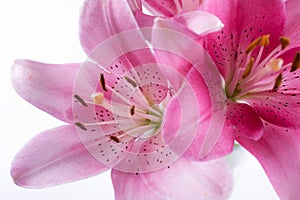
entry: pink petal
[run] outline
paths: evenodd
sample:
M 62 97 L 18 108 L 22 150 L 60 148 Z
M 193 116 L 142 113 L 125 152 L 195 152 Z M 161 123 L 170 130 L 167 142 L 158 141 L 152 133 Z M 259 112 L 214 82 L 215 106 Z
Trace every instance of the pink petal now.
M 299 24 L 300 12 L 299 13 L 300 8 L 299 1 L 295 0 L 289 0 L 285 2 L 286 10 L 286 19 L 285 32 L 285 36 L 290 37 L 291 41 L 290 49 L 292 47 L 299 46 L 300 44 L 300 33 L 299 35 L 300 29 L 300 22 Z
M 17 92 L 21 96 L 26 100 L 35 106 L 64 121 L 69 122 L 73 122 L 72 103 L 72 98 L 73 86 L 76 75 L 79 68 L 79 64 L 46 64 L 28 60 L 16 60 L 12 68 L 12 83 L 14 87 Z
M 226 120 L 225 125 L 223 131 L 227 132 L 227 134 L 231 134 L 235 136 L 236 138 L 243 137 L 254 140 L 256 140 L 260 139 L 263 133 L 263 124 L 261 120 L 257 114 L 249 105 L 242 103 L 228 103 L 227 107 Z
M 142 4 L 141 0 L 127 0 L 127 2 L 131 8 L 132 11 L 135 12 L 138 10 L 140 10 L 142 8 Z
M 11 174 L 16 184 L 23 187 L 34 188 L 40 188 L 57 185 L 74 181 L 90 177 L 103 172 L 109 168 L 103 165 L 93 157 L 90 154 L 83 145 L 74 127 L 70 125 L 66 126 L 63 126 L 43 132 L 31 140 L 16 156 L 13 161 L 11 169 Z
M 185 11 L 190 11 L 194 10 L 200 6 L 204 1 L 205 0 L 181 0 L 182 6 L 182 10 Z
M 222 102 L 225 101 L 224 91 L 222 89 L 222 83 L 221 78 L 217 70 L 215 65 L 203 48 L 191 38 L 179 32 L 168 29 L 154 29 L 152 35 L 154 48 L 157 61 L 162 69 L 162 71 L 174 87 L 175 89 L 180 91 L 181 86 L 189 85 L 190 89 L 183 87 L 183 88 L 187 89 L 187 95 L 191 98 L 194 94 L 197 99 L 195 103 L 188 102 L 192 100 L 184 97 L 182 103 L 182 111 L 191 113 L 197 109 L 200 116 L 200 118 L 195 115 L 192 121 L 186 120 L 188 125 L 183 125 L 183 127 L 192 127 L 191 122 L 197 121 L 201 123 L 206 118 L 213 118 L 210 123 L 200 125 L 196 135 L 195 141 L 191 148 L 191 152 L 188 154 L 195 156 L 196 159 L 206 156 L 216 144 L 222 131 L 222 126 L 219 126 L 219 120 L 224 122 L 225 109 Z M 173 132 L 166 129 L 162 134 L 168 142 L 173 136 Z M 193 134 L 195 132 L 189 132 L 189 134 Z M 215 115 L 210 116 L 211 112 Z M 191 53 L 190 49 L 194 49 Z M 196 107 L 191 107 L 192 104 Z
M 160 18 L 155 20 L 155 26 L 159 27 L 160 28 L 167 28 L 179 31 L 189 35 L 189 36 L 193 38 L 197 38 L 206 34 L 220 30 L 223 26 L 222 22 L 214 15 L 211 14 L 207 12 L 199 11 L 193 11 L 185 13 L 179 14 L 172 18 Z M 191 34 L 194 33 L 195 35 Z
M 114 188 L 115 196 L 115 200 L 139 200 L 143 199 L 152 200 L 164 200 L 158 196 L 151 190 L 149 188 L 144 182 L 142 178 L 139 174 L 126 173 L 119 171 L 113 169 L 111 173 L 112 180 Z
M 215 79 L 220 79 L 218 72 L 216 71 L 216 67 L 209 55 L 202 47 L 201 45 L 188 35 L 184 32 L 180 32 L 170 29 L 163 29 L 165 24 L 165 20 L 161 19 L 157 19 L 155 22 L 153 31 L 152 32 L 152 43 L 155 53 L 155 57 L 158 64 L 163 68 L 162 72 L 167 78 L 173 82 L 173 85 L 180 87 L 180 84 L 174 84 L 179 81 L 179 76 L 181 75 L 185 76 L 189 72 L 192 67 L 196 68 L 200 74 L 203 73 L 213 74 Z M 175 74 L 174 71 L 178 71 L 178 75 Z M 215 17 L 214 20 L 219 21 Z M 190 50 L 193 49 L 193 51 Z
M 212 70 L 208 77 L 206 73 L 200 74 L 193 67 L 186 76 L 186 78 L 191 85 L 193 89 L 193 91 L 197 98 L 198 111 L 200 115 L 198 122 L 199 126 L 193 142 L 189 149 L 186 153 L 185 156 L 198 160 L 199 158 L 202 159 L 210 153 L 217 143 L 221 135 L 225 119 L 226 106 L 222 102 L 224 101 L 225 97 L 221 89 L 221 81 L 217 75 L 216 77 Z M 217 157 L 223 156 L 230 152 L 226 151 L 227 146 L 223 146 L 224 148 L 218 153 Z M 223 144 L 227 143 L 227 137 L 226 140 L 222 141 Z M 195 105 L 190 103 L 189 103 L 186 105 Z M 196 110 L 196 107 L 191 108 Z
M 220 159 L 211 161 L 203 162 L 198 162 L 188 161 L 184 159 L 179 159 L 174 163 L 170 166 L 164 169 L 150 173 L 141 174 L 147 186 L 159 196 L 164 199 L 194 199 L 209 200 L 213 199 L 216 200 L 227 199 L 230 195 L 232 188 L 232 177 L 231 170 L 228 164 L 225 159 Z
M 296 89 L 290 93 L 286 93 L 282 91 L 275 92 L 271 91 L 268 91 L 253 95 L 251 99 L 247 100 L 258 114 L 262 118 L 267 121 L 273 124 L 284 127 L 298 129 L 300 126 L 299 118 L 300 108 L 300 104 L 299 93 L 298 88 L 294 88 Z M 291 87 L 297 87 L 297 84 L 295 85 Z
M 180 9 L 180 4 L 178 5 L 172 0 L 144 0 L 143 3 L 147 9 L 148 10 L 153 14 L 157 16 L 160 16 L 171 17 L 179 13 L 178 9 Z
M 280 198 L 283 200 L 300 199 L 300 137 L 299 132 L 294 130 L 282 128 L 266 123 L 265 124 L 265 129 L 263 137 L 259 140 L 255 141 L 244 138 L 237 138 L 238 142 L 252 153 L 259 161 L 263 167 Z
M 258 116 L 256 112 L 247 104 L 235 103 L 227 103 L 227 107 L 226 118 L 223 122 L 221 118 L 219 118 L 216 126 L 223 128 L 220 132 L 218 137 L 216 136 L 217 141 L 213 142 L 214 146 L 208 151 L 199 158 L 207 160 L 227 155 L 232 152 L 234 144 L 234 139 L 236 138 L 243 137 L 254 140 L 258 140 L 262 136 L 263 132 L 263 125 L 261 120 Z M 203 131 L 203 126 L 201 126 L 201 130 Z M 199 142 L 198 138 L 194 139 Z
M 171 17 L 176 15 L 183 11 L 190 11 L 194 10 L 201 5 L 203 1 L 201 0 L 181 0 L 177 1 L 169 0 L 144 0 L 144 2 L 143 2 L 146 8 L 153 14 L 159 16 Z
M 202 35 L 217 31 L 224 27 L 222 23 L 216 16 L 206 12 L 198 11 L 192 11 L 186 13 L 180 14 L 175 17 L 174 20 L 184 25 L 189 29 L 195 33 L 199 35 Z
M 224 128 L 219 137 L 219 138 L 216 143 L 210 151 L 205 155 L 200 159 L 202 160 L 210 160 L 226 156 L 233 152 L 234 144 L 234 137 L 232 133 Z
M 258 0 L 245 0 L 241 1 L 223 0 L 218 1 L 204 1 L 202 8 L 206 11 L 210 12 L 215 15 L 223 22 L 225 26 L 220 32 L 209 35 L 206 39 L 206 47 L 225 79 L 225 80 L 229 80 L 232 72 L 236 66 L 231 63 L 238 63 L 245 58 L 245 51 L 248 45 L 256 38 L 263 35 L 270 34 L 270 44 L 267 49 L 272 49 L 279 45 L 279 37 L 282 36 L 285 14 L 282 0 L 268 0 L 264 1 Z M 272 5 L 272 9 L 265 9 L 271 5 Z M 267 55 L 263 55 L 264 58 Z
M 105 40 L 111 36 L 120 32 L 132 29 L 139 28 L 134 15 L 133 11 L 137 10 L 139 3 L 133 3 L 137 1 L 132 1 L 128 4 L 126 0 L 112 1 L 87 0 L 84 4 L 81 15 L 80 20 L 80 38 L 83 48 L 88 55 L 97 45 Z

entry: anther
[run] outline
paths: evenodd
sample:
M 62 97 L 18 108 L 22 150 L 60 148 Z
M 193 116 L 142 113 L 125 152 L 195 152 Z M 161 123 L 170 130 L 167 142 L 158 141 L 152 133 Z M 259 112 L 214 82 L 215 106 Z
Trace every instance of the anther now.
M 108 91 L 106 87 L 105 82 L 104 76 L 101 72 L 100 77 L 100 84 L 102 89 L 107 92 Z
M 270 35 L 263 35 L 261 38 L 260 46 L 265 46 L 269 45 L 269 39 Z
M 130 108 L 130 113 L 132 117 L 135 113 L 135 105 L 132 105 L 131 110 Z
M 76 94 L 75 96 L 74 94 L 74 98 L 80 102 L 84 107 L 87 107 L 88 105 L 80 96 Z
M 280 74 L 276 77 L 275 82 L 274 86 L 273 89 L 273 90 L 277 90 L 282 83 L 283 77 L 282 79 L 282 74 Z
M 248 47 L 246 49 L 246 54 L 248 54 L 252 51 L 261 43 L 262 37 L 258 37 L 258 38 L 254 40 L 254 41 L 250 43 Z
M 295 71 L 299 68 L 300 68 L 300 52 L 297 52 L 295 57 L 292 63 L 292 66 L 290 72 L 294 72 Z
M 284 50 L 290 43 L 290 39 L 287 37 L 280 37 L 281 49 Z
M 82 123 L 78 122 L 77 122 L 74 124 L 83 130 L 86 131 L 87 129 Z
M 135 88 L 136 86 L 137 88 L 137 83 L 133 80 L 126 76 L 124 76 L 125 80 L 131 85 Z
M 242 76 L 242 78 L 246 78 L 250 73 L 252 69 L 254 62 L 254 57 L 251 57 L 251 58 L 248 64 L 247 65 L 245 70 Z
M 119 141 L 121 140 L 117 137 L 112 135 L 111 134 L 110 139 L 116 142 L 117 143 L 121 142 Z

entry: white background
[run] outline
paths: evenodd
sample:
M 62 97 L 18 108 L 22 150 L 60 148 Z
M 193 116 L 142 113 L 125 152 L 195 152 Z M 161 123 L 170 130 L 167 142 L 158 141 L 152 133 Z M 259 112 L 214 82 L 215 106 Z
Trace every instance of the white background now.
M 14 59 L 21 58 L 27 58 L 48 63 L 65 63 L 82 62 L 86 58 L 80 46 L 78 36 L 78 26 L 79 10 L 84 0 L 0 0 L 0 7 L 0 120 L 0 154 L 0 199 L 5 200 L 17 200 L 22 199 L 41 200 L 61 200 L 70 199 L 74 200 L 79 199 L 94 200 L 98 199 L 109 200 L 113 199 L 113 190 L 109 172 L 86 180 L 50 188 L 35 190 L 21 188 L 13 184 L 10 174 L 10 165 L 13 157 L 22 146 L 31 138 L 36 134 L 44 130 L 63 124 L 49 115 L 37 109 L 26 102 L 15 93 L 10 82 L 10 69 Z M 239 159 L 234 170 L 235 184 L 235 188 L 230 199 L 235 200 L 251 200 L 255 199 L 270 200 L 274 200 L 278 199 L 263 171 L 255 159 L 244 151 L 238 155 Z

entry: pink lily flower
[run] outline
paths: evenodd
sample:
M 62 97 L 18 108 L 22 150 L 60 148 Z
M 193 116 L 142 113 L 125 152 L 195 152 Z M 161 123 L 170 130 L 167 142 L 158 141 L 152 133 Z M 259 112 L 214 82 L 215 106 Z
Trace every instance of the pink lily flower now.
M 27 188 L 42 188 L 84 179 L 104 172 L 112 168 L 112 180 L 114 187 L 116 199 L 200 199 L 227 199 L 230 194 L 232 186 L 232 179 L 229 166 L 224 158 L 205 162 L 196 162 L 182 155 L 193 141 L 194 136 L 200 131 L 199 119 L 203 113 L 211 108 L 210 104 L 201 105 L 199 101 L 200 97 L 208 98 L 206 85 L 204 81 L 199 81 L 199 64 L 192 73 L 183 75 L 180 81 L 165 76 L 160 70 L 143 36 L 139 30 L 139 26 L 135 19 L 136 12 L 142 5 L 137 1 L 106 1 L 88 0 L 84 4 L 80 21 L 81 25 L 80 35 L 82 44 L 89 57 L 84 64 L 48 64 L 27 60 L 17 60 L 12 69 L 12 83 L 18 93 L 27 101 L 68 124 L 63 126 L 45 131 L 33 138 L 16 156 L 12 164 L 11 173 L 16 184 Z M 178 133 L 172 142 L 164 140 L 161 136 L 164 132 Z M 213 64 L 207 54 L 202 50 L 205 63 Z M 124 37 L 123 30 L 132 37 Z M 207 20 L 218 20 L 210 16 Z M 110 37 L 118 33 L 117 37 Z
M 209 159 L 227 154 L 232 151 L 233 141 L 237 141 L 257 158 L 263 167 L 279 197 L 287 200 L 300 198 L 300 147 L 299 122 L 298 118 L 300 101 L 299 96 L 299 86 L 300 48 L 299 44 L 300 38 L 300 26 L 299 22 L 300 12 L 299 2 L 295 0 L 284 1 L 280 0 L 265 1 L 251 0 L 232 1 L 228 0 L 220 1 L 205 1 L 198 10 L 208 11 L 219 17 L 224 24 L 224 28 L 220 31 L 206 36 L 201 42 L 210 54 L 225 81 L 225 89 L 227 100 L 227 108 L 226 121 L 222 133 L 217 140 L 211 142 L 216 147 L 190 151 L 189 155 L 195 159 Z M 167 5 L 153 5 L 153 10 L 167 17 L 172 17 L 174 13 L 170 14 L 164 11 L 169 10 Z M 165 59 L 163 55 L 161 60 Z
M 225 89 L 228 100 L 227 123 L 223 135 L 232 135 L 237 141 L 257 158 L 263 167 L 277 193 L 281 199 L 300 199 L 300 147 L 299 122 L 298 118 L 300 105 L 298 80 L 299 76 L 300 59 L 299 34 L 300 28 L 299 19 L 300 8 L 297 0 L 289 0 L 285 2 L 279 1 L 208 1 L 204 3 L 204 10 L 214 13 L 226 24 L 221 32 L 208 36 L 204 42 L 206 47 L 219 69 L 225 80 Z M 272 10 L 265 9 L 272 4 Z M 237 11 L 233 17 L 233 10 Z

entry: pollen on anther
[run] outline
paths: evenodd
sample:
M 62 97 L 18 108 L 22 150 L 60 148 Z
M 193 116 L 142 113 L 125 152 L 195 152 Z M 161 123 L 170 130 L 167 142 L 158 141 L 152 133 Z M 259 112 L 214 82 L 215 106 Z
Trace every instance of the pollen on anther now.
M 78 122 L 77 122 L 74 124 L 83 130 L 86 131 L 87 129 L 82 123 Z
M 75 96 L 74 94 L 74 98 L 80 102 L 84 107 L 87 107 L 88 105 L 80 96 L 76 94 Z
M 135 113 L 135 105 L 132 105 L 131 109 L 130 110 L 130 114 L 133 116 Z
M 105 82 L 104 76 L 101 72 L 100 77 L 100 84 L 102 89 L 107 92 L 108 91 L 106 87 Z
M 260 46 L 265 46 L 269 45 L 269 39 L 270 35 L 263 35 L 261 38 Z
M 258 38 L 254 40 L 254 41 L 250 43 L 248 47 L 246 49 L 246 54 L 248 54 L 256 48 L 260 43 L 262 39 L 262 37 L 258 37 Z
M 290 72 L 294 72 L 295 71 L 299 68 L 300 68 L 300 52 L 297 52 L 295 57 L 294 58 L 293 63 L 292 61 L 292 66 Z
M 290 43 L 290 39 L 287 37 L 280 37 L 281 49 L 284 50 Z
M 277 90 L 282 83 L 283 77 L 282 79 L 282 74 L 280 74 L 276 77 L 275 82 L 274 86 L 273 89 L 273 90 Z
M 111 137 L 110 135 L 110 139 L 111 139 L 117 143 L 121 142 L 120 141 L 118 137 L 112 135 Z
M 133 80 L 126 76 L 124 76 L 125 80 L 131 85 L 135 88 L 136 86 L 137 88 L 137 83 Z

